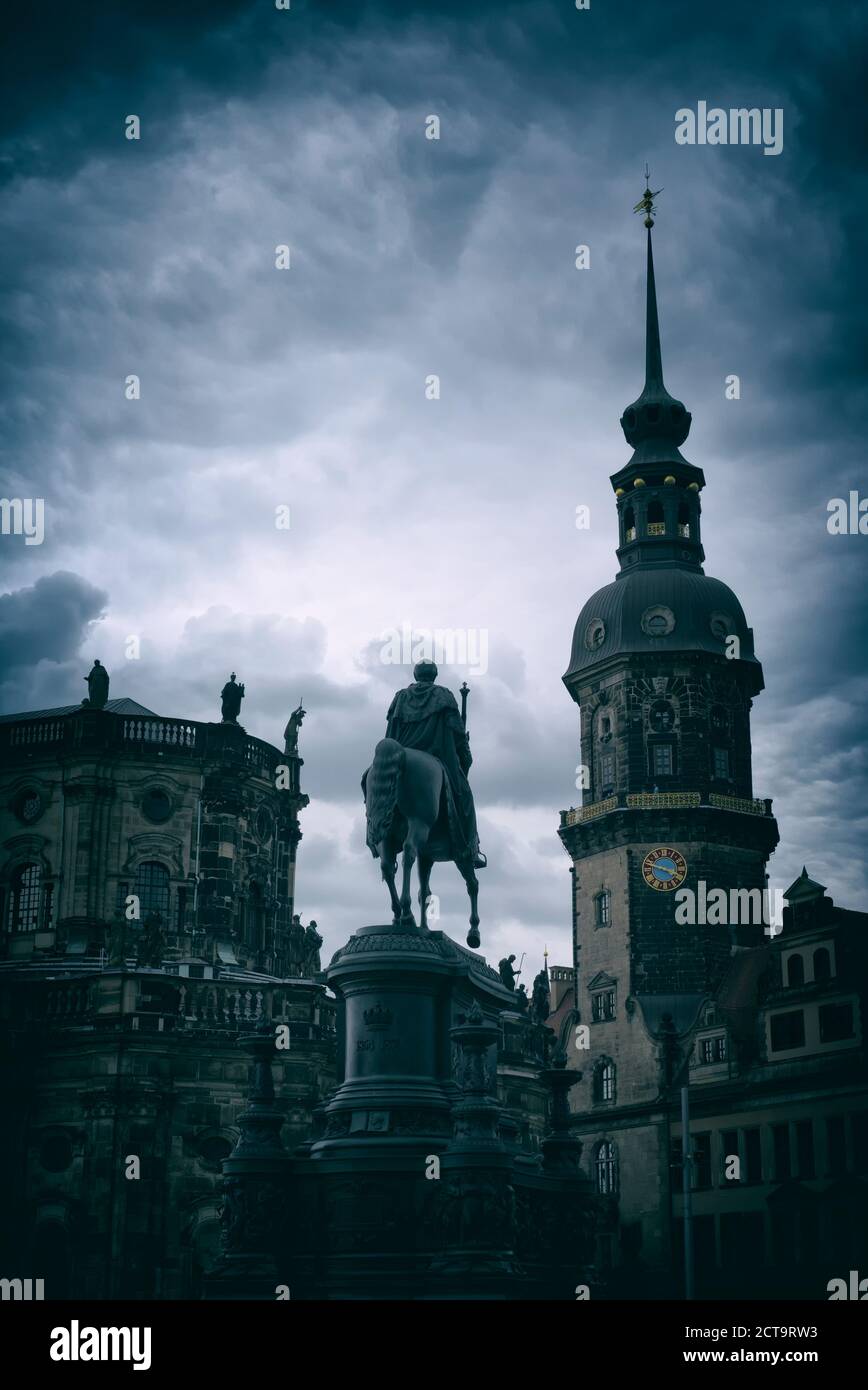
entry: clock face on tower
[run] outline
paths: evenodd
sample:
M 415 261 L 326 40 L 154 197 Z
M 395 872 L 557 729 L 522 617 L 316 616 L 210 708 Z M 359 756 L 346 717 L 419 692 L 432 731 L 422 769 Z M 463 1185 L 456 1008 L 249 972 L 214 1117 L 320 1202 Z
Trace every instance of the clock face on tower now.
M 642 872 L 644 880 L 649 887 L 658 891 L 670 891 L 679 887 L 686 877 L 687 867 L 685 859 L 678 851 L 671 848 L 656 848 L 647 854 L 642 865 Z

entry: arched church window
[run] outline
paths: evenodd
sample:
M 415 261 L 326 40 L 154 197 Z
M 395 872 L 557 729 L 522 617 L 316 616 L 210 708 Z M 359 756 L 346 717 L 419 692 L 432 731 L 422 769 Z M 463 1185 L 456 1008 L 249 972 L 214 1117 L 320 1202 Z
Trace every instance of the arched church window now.
M 665 534 L 665 524 L 663 506 L 659 501 L 654 500 L 649 503 L 647 514 L 647 525 L 646 529 L 648 535 L 661 535 Z
M 597 1192 L 601 1195 L 616 1195 L 618 1191 L 618 1168 L 617 1151 L 615 1143 L 609 1140 L 604 1140 L 597 1147 L 595 1163 L 596 1181 Z
M 39 930 L 40 904 L 42 893 L 42 875 L 40 866 L 35 863 L 27 863 L 19 867 L 15 872 L 12 879 L 7 916 L 7 929 L 12 932 L 29 932 Z
M 625 536 L 625 542 L 629 543 L 635 541 L 636 537 L 636 526 L 634 510 L 632 506 L 628 506 L 625 510 L 624 516 Z
M 139 900 L 140 919 L 143 924 L 151 915 L 157 915 L 165 926 L 168 921 L 170 875 L 167 868 L 157 861 L 145 861 L 138 866 L 134 891 Z
M 815 982 L 820 982 L 825 981 L 831 978 L 831 961 L 830 954 L 827 948 L 821 947 L 814 951 L 813 957 L 814 977 Z
M 799 954 L 794 954 L 789 957 L 787 964 L 787 983 L 789 987 L 802 985 L 804 982 L 804 964 L 803 957 Z
M 593 1075 L 593 1099 L 595 1103 L 612 1102 L 615 1097 L 615 1083 L 616 1071 L 614 1062 L 608 1058 L 603 1058 L 596 1063 Z
M 690 534 L 690 516 L 689 509 L 686 503 L 681 503 L 678 508 L 677 521 L 677 529 L 679 537 L 689 538 Z

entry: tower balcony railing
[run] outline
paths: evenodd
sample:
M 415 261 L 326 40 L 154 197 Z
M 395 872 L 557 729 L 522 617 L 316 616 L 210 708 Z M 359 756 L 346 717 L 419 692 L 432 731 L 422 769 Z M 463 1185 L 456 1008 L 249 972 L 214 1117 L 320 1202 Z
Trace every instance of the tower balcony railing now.
M 668 792 L 618 793 L 580 807 L 561 811 L 560 822 L 562 828 L 578 825 L 624 809 L 656 810 L 709 808 L 742 814 L 772 817 L 772 803 L 770 799 L 736 797 L 713 792 L 687 791 Z

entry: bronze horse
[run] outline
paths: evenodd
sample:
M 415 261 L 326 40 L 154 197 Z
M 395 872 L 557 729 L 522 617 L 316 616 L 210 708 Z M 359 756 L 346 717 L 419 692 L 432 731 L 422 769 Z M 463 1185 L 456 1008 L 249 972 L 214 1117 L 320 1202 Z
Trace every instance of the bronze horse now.
M 465 881 L 470 899 L 470 928 L 466 940 L 471 948 L 480 947 L 479 920 L 477 909 L 478 881 L 472 859 L 455 860 L 450 839 L 446 801 L 446 775 L 439 760 L 428 752 L 404 747 L 394 739 L 386 737 L 377 744 L 372 765 L 362 779 L 368 826 L 368 843 L 380 861 L 382 876 L 388 887 L 395 925 L 416 926 L 411 904 L 410 881 L 413 864 L 418 860 L 420 918 L 421 927 L 427 930 L 427 910 L 431 869 L 435 862 L 454 861 Z M 398 851 L 402 851 L 403 872 L 402 891 L 399 899 L 395 885 Z

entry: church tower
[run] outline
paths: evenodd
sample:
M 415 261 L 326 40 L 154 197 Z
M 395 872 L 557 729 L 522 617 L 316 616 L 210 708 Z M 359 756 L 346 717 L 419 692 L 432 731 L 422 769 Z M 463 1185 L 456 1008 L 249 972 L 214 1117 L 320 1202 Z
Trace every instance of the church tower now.
M 769 939 L 757 910 L 766 882 L 766 861 L 779 840 L 770 802 L 753 797 L 749 711 L 763 684 L 762 672 L 741 604 L 729 586 L 705 574 L 701 526 L 702 470 L 681 454 L 692 416 L 664 385 L 652 247 L 652 194 L 648 188 L 636 211 L 644 211 L 647 236 L 646 368 L 644 388 L 620 420 L 633 456 L 611 479 L 618 516 L 618 575 L 586 601 L 576 624 L 565 686 L 580 709 L 582 806 L 561 814 L 560 837 L 573 862 L 576 1004 L 579 1021 L 590 1028 L 589 1052 L 571 1049 L 570 1064 L 584 1071 L 570 1101 L 597 1133 L 589 1159 L 604 1193 L 616 1182 L 613 1132 L 635 1106 L 647 1106 L 665 1095 L 698 1009 L 715 994 L 738 952 Z M 656 1210 L 667 1183 L 668 1145 L 636 1156 L 637 1167 L 657 1168 L 659 1192 L 648 1196 L 647 1211 Z M 698 921 L 682 925 L 676 916 L 680 887 L 695 891 Z M 739 911 L 703 912 L 704 894 L 720 888 Z

